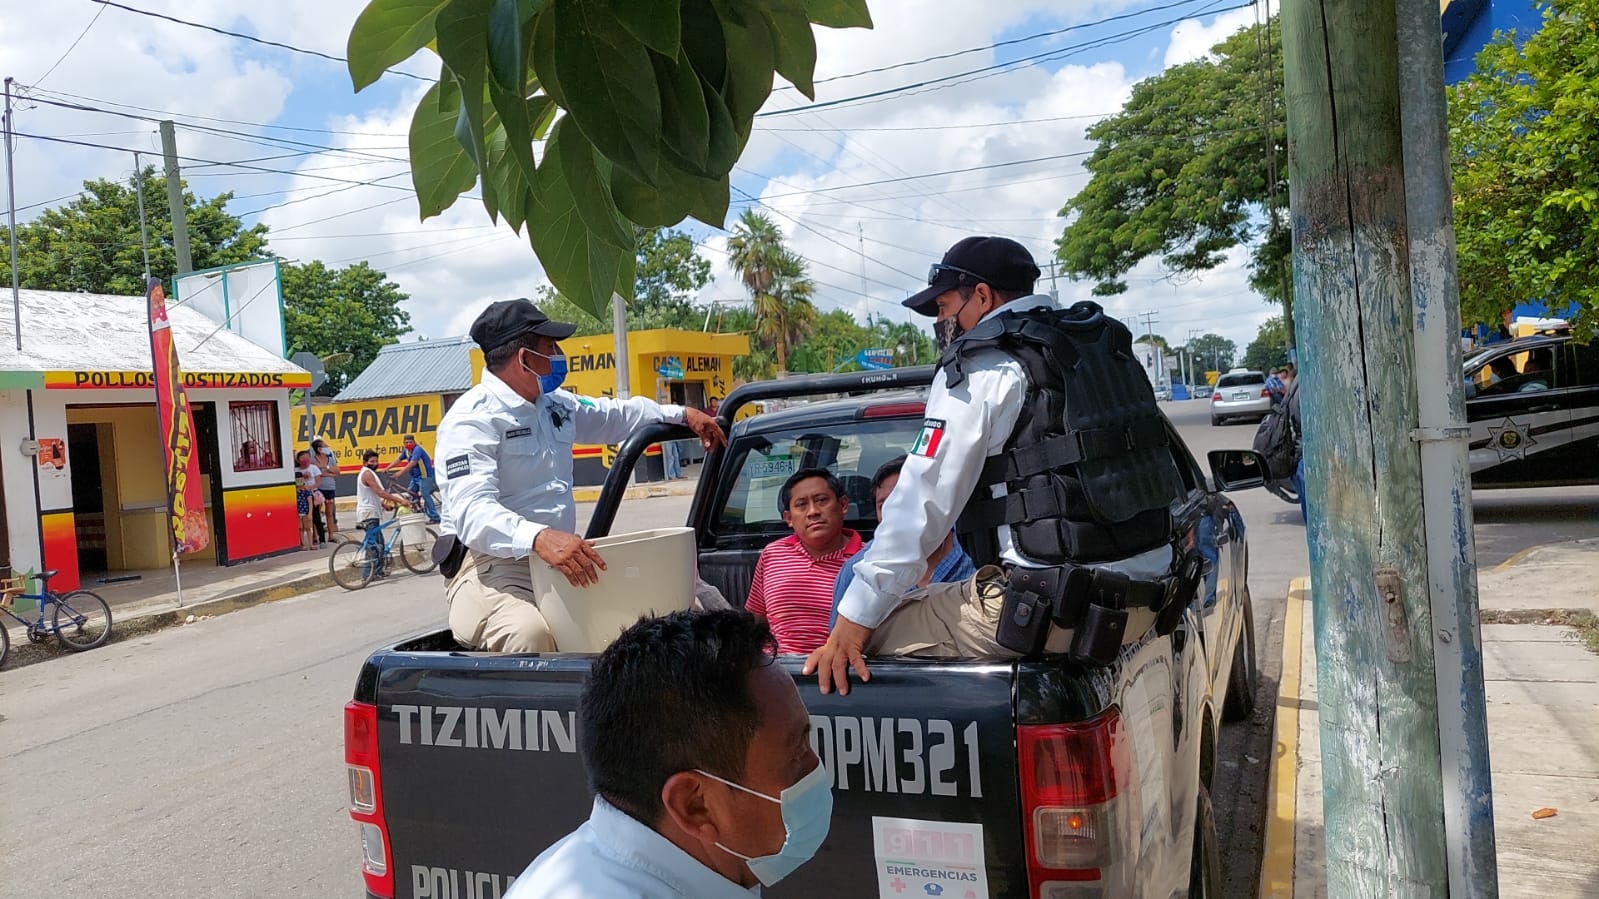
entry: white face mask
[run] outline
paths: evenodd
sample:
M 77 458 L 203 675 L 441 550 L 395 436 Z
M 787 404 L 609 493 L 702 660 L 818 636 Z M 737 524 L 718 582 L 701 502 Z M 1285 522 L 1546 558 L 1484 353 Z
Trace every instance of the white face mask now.
M 763 885 L 770 887 L 813 858 L 828 835 L 833 804 L 831 775 L 819 761 L 815 768 L 775 798 L 702 770 L 695 769 L 700 773 L 730 787 L 780 805 L 786 836 L 784 843 L 777 853 L 755 857 L 742 854 L 717 841 L 716 847 L 746 862 L 750 870 Z

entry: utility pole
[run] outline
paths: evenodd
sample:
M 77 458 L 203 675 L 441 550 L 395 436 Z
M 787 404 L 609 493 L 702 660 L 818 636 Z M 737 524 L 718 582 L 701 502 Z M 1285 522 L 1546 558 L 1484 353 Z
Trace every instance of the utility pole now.
M 630 364 L 627 340 L 626 301 L 617 293 L 613 293 L 612 310 L 613 327 L 614 367 L 616 378 L 616 399 L 623 400 L 630 398 Z
M 177 267 L 176 273 L 180 275 L 193 270 L 186 219 L 186 209 L 176 147 L 174 124 L 170 119 L 159 122 L 159 130 L 165 165 L 165 174 Z
M 4 112 L 3 133 L 8 194 L 9 248 L 14 311 L 14 332 L 16 348 L 20 353 L 22 347 L 20 317 L 20 295 L 16 224 L 13 149 L 14 115 L 11 90 L 14 79 L 8 76 L 4 80 Z
M 869 305 L 870 300 L 868 287 L 866 263 L 867 259 L 864 247 L 864 232 L 862 224 L 858 221 L 857 226 L 859 246 L 859 250 L 861 259 L 861 278 L 863 305 Z
M 146 220 L 141 156 L 140 152 L 134 152 L 135 172 L 135 181 L 143 259 L 144 265 L 143 270 L 144 280 L 148 288 L 148 282 L 151 275 L 149 260 L 149 249 Z M 310 394 L 309 389 L 306 394 Z
M 1282 11 L 1297 339 L 1301 373 L 1308 523 L 1319 681 L 1327 891 L 1330 896 L 1497 897 L 1469 500 L 1447 164 L 1439 12 L 1434 0 L 1287 0 Z

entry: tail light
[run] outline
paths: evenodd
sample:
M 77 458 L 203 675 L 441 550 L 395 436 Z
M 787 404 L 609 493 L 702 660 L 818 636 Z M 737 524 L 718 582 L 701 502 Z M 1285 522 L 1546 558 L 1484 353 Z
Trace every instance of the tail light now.
M 395 893 L 392 857 L 383 810 L 377 731 L 377 710 L 375 706 L 352 701 L 345 705 L 345 755 L 349 779 L 351 817 L 359 824 L 363 851 L 363 875 L 368 893 L 386 899 L 392 899 Z
M 1134 873 L 1140 853 L 1140 807 L 1132 748 L 1117 709 L 1113 708 L 1085 722 L 1054 725 L 1022 725 L 1017 728 L 1027 867 L 1032 895 L 1038 899 L 1105 899 L 1134 894 Z
M 1260 397 L 1263 398 L 1271 398 L 1271 391 L 1267 388 L 1263 388 Z
M 1217 390 L 1213 390 L 1211 397 L 1213 402 L 1220 402 L 1222 399 L 1222 394 Z

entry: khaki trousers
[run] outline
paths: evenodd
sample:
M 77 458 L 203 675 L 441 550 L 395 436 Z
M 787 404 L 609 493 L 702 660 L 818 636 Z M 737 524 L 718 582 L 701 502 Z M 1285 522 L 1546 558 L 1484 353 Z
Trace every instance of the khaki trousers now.
M 497 652 L 555 652 L 556 646 L 545 619 L 536 606 L 529 560 L 494 557 L 468 549 L 460 569 L 448 584 L 449 624 L 456 641 L 479 650 Z
M 983 567 L 965 581 L 933 584 L 907 595 L 906 599 L 873 633 L 867 644 L 867 654 L 927 658 L 1019 658 L 1020 654 L 997 643 L 996 632 L 1004 602 L 1005 572 L 993 565 Z M 1147 609 L 1131 609 L 1124 644 L 1139 640 L 1153 623 L 1154 613 Z M 1075 631 L 1052 626 L 1043 652 L 1064 654 L 1069 648 Z

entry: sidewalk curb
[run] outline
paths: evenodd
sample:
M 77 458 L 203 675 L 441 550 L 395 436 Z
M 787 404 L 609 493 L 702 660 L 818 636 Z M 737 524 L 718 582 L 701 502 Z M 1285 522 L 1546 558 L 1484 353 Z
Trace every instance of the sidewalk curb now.
M 641 499 L 671 496 L 687 496 L 693 494 L 697 480 L 679 485 L 671 485 L 666 483 L 637 485 L 627 488 L 623 495 L 623 499 Z M 597 502 L 604 488 L 597 486 L 590 487 L 574 487 L 572 491 L 573 501 L 581 503 L 590 503 Z
M 1305 605 L 1310 597 L 1310 578 L 1300 577 L 1291 581 L 1286 602 L 1282 642 L 1282 661 L 1276 712 L 1274 720 L 1273 759 L 1267 790 L 1268 803 L 1262 852 L 1262 868 L 1258 895 L 1263 899 L 1291 899 L 1294 886 L 1295 847 L 1297 826 L 1296 803 L 1298 765 L 1299 692 L 1302 666 L 1302 643 Z
M 111 636 L 106 645 L 183 624 L 192 614 L 196 619 L 212 618 L 250 607 L 292 598 L 336 586 L 330 571 L 325 570 L 291 578 L 277 583 L 241 590 L 181 607 L 163 607 L 155 606 L 130 610 L 121 618 L 114 610 Z M 62 648 L 54 639 L 38 645 L 14 640 L 3 670 L 9 671 L 74 653 Z

